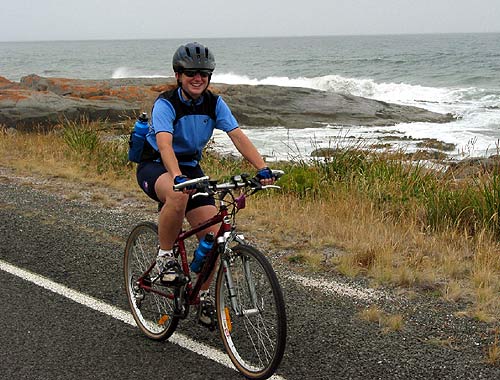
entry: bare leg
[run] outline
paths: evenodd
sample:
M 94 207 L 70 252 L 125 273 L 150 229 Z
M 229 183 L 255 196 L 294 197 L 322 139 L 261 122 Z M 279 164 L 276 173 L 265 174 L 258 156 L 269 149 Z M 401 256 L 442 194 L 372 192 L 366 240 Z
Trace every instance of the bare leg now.
M 159 229 L 159 236 L 160 248 L 165 250 L 172 249 L 175 241 L 181 229 L 185 213 L 186 206 L 188 199 L 188 195 L 173 190 L 173 181 L 171 177 L 167 172 L 159 177 L 155 184 L 155 190 L 159 198 L 164 204 L 160 212 L 158 225 Z
M 217 207 L 210 205 L 202 206 L 192 210 L 185 214 L 185 210 L 189 196 L 181 192 L 175 192 L 173 189 L 173 180 L 169 174 L 165 173 L 159 177 L 155 184 L 155 190 L 158 197 L 164 204 L 160 212 L 158 225 L 160 248 L 167 250 L 172 248 L 181 228 L 185 215 L 191 226 L 196 226 L 217 214 Z M 197 233 L 197 236 L 199 240 L 209 232 L 217 233 L 219 226 L 215 225 Z M 208 289 L 216 270 L 215 268 L 201 288 L 203 291 Z

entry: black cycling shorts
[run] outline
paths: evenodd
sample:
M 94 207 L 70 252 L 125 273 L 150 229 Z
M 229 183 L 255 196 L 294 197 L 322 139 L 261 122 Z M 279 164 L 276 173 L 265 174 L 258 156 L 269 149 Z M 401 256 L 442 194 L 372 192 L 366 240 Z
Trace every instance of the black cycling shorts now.
M 163 164 L 159 162 L 143 162 L 138 165 L 136 174 L 138 183 L 141 188 L 149 197 L 158 202 L 160 202 L 155 191 L 155 184 L 158 178 L 167 171 Z M 190 195 L 186 208 L 186 212 L 199 207 L 207 205 L 216 205 L 213 196 L 200 196 L 192 199 Z M 179 166 L 181 172 L 189 178 L 198 178 L 204 176 L 204 174 L 200 166 L 198 165 L 194 167 L 188 166 Z

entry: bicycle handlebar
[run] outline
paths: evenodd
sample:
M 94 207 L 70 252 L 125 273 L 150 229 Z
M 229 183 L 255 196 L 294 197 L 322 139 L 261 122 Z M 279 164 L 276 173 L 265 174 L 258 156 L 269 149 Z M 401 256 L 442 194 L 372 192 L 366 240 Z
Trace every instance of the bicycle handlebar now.
M 173 186 L 174 191 L 181 191 L 185 188 L 189 186 L 196 185 L 203 183 L 209 180 L 211 178 L 208 176 L 205 176 L 201 177 L 187 180 L 181 183 L 177 184 Z
M 180 191 L 189 186 L 195 186 L 195 188 L 201 190 L 200 192 L 193 195 L 193 197 L 198 196 L 208 196 L 209 194 L 208 190 L 215 192 L 240 188 L 245 187 L 251 187 L 255 189 L 262 189 L 275 188 L 279 189 L 280 187 L 276 185 L 261 185 L 256 178 L 249 178 L 247 174 L 242 174 L 231 177 L 232 181 L 224 183 L 217 184 L 217 181 L 210 181 L 210 176 L 205 176 L 188 180 L 179 184 L 173 186 L 174 191 Z M 271 170 L 276 180 L 280 178 L 285 172 L 281 170 Z

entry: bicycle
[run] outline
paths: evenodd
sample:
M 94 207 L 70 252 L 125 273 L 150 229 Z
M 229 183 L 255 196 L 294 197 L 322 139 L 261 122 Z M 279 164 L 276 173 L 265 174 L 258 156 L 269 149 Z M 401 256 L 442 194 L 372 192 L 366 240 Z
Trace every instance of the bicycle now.
M 231 177 L 229 182 L 219 184 L 206 176 L 175 185 L 174 189 L 179 191 L 188 186 L 196 186 L 198 192 L 192 196 L 214 196 L 218 202 L 218 214 L 200 225 L 188 230 L 181 230 L 174 246 L 174 255 L 179 259 L 186 281 L 182 286 L 170 287 L 161 284 L 155 261 L 159 245 L 157 224 L 145 221 L 134 227 L 127 240 L 124 258 L 124 268 L 126 292 L 133 316 L 140 330 L 149 338 L 156 340 L 167 340 L 175 331 L 180 321 L 188 316 L 190 306 L 198 305 L 200 301 L 199 294 L 201 286 L 209 277 L 216 265 L 219 265 L 216 278 L 215 293 L 216 323 L 226 351 L 236 368 L 246 377 L 252 379 L 266 379 L 275 372 L 281 361 L 285 350 L 287 329 L 285 305 L 281 288 L 274 270 L 264 254 L 246 242 L 243 236 L 238 234 L 236 226 L 236 213 L 245 208 L 247 196 L 261 190 L 280 187 L 273 185 L 264 186 L 246 174 Z M 220 224 L 213 247 L 207 255 L 201 270 L 194 281 L 187 259 L 186 239 L 215 224 Z M 278 178 L 284 173 L 275 169 L 272 173 Z

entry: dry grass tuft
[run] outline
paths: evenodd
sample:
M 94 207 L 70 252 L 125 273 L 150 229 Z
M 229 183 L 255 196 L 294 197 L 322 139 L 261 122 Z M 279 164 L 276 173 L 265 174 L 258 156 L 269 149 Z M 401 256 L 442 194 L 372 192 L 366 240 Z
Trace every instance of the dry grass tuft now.
M 454 280 L 450 280 L 444 287 L 443 294 L 443 298 L 448 301 L 452 302 L 456 302 L 466 298 L 468 295 L 465 289 L 464 288 L 464 283 L 463 285 L 460 281 Z
M 493 330 L 494 332 L 494 337 L 493 341 L 489 346 L 488 344 L 486 355 L 486 361 L 488 364 L 495 365 L 500 365 L 500 337 L 499 339 L 500 332 L 500 328 L 498 327 Z
M 382 319 L 384 314 L 382 310 L 381 311 L 377 305 L 371 305 L 371 306 L 361 311 L 359 314 L 360 319 L 370 322 L 374 322 L 379 324 Z
M 370 322 L 378 324 L 381 329 L 382 333 L 386 334 L 392 332 L 397 331 L 401 331 L 404 326 L 404 320 L 401 314 L 389 315 L 381 310 L 375 305 L 371 305 L 371 306 L 363 310 L 358 314 L 360 319 Z
M 403 329 L 404 325 L 404 320 L 402 316 L 403 315 L 396 314 L 398 315 L 387 315 L 382 321 L 383 330 L 381 330 L 385 333 L 388 333 L 394 331 L 400 331 Z

